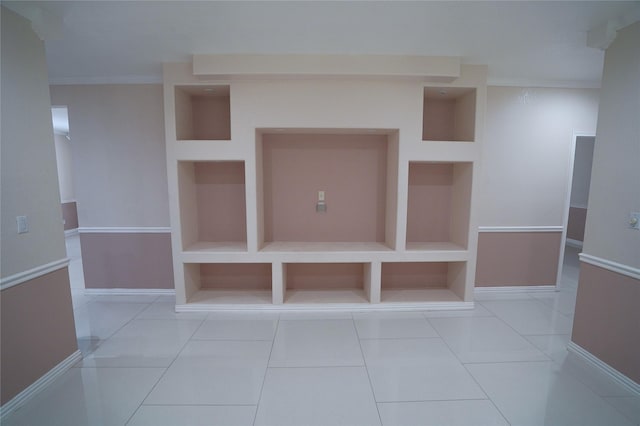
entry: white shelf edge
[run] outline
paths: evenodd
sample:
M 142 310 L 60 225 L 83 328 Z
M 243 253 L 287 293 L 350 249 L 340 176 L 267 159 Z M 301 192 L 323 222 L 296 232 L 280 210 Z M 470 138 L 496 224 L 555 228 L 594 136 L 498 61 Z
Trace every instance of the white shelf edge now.
M 320 303 L 299 304 L 292 303 L 276 304 L 180 304 L 175 307 L 176 312 L 200 312 L 223 311 L 275 311 L 290 312 L 288 311 L 343 312 L 374 311 L 413 311 L 436 310 L 469 310 L 474 309 L 474 302 L 461 302 L 453 301 L 451 302 L 395 302 L 367 303 Z

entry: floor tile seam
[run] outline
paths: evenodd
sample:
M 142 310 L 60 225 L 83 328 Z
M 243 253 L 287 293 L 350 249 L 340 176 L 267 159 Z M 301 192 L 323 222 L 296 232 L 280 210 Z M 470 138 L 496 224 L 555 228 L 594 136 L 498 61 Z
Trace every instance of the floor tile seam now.
M 112 337 L 135 319 L 140 313 L 147 309 L 147 307 L 142 307 L 141 309 L 134 314 L 134 316 L 127 321 L 104 339 L 101 339 L 101 344 L 100 342 L 98 346 Z
M 315 365 L 299 366 L 301 365 L 293 366 L 267 366 L 267 369 L 320 369 L 343 368 L 343 369 L 350 368 L 364 368 L 366 364 L 361 364 L 355 365 Z
M 377 403 L 377 399 L 373 385 L 367 362 L 362 345 L 362 338 L 361 340 L 356 324 L 355 316 L 353 319 L 353 325 L 360 350 L 360 352 L 364 365 L 365 372 L 370 386 L 369 389 L 377 412 L 380 425 L 383 425 L 382 417 L 380 411 L 379 407 Z
M 252 425 L 255 426 L 258 410 L 261 402 L 265 384 L 267 375 L 269 368 L 277 334 L 280 326 L 280 314 L 278 314 L 278 318 L 276 322 L 276 327 L 273 334 L 273 338 L 271 340 L 271 345 L 268 358 L 265 365 L 263 377 L 257 401 L 255 405 L 255 409 L 253 414 L 253 418 Z
M 461 364 L 467 373 L 487 397 L 493 406 L 502 417 L 507 424 L 511 426 L 511 420 L 510 422 L 505 413 L 501 410 L 496 403 L 491 397 L 488 392 L 479 382 L 465 364 Z
M 191 338 L 202 325 L 204 318 L 201 322 L 200 326 L 196 327 L 190 337 L 186 339 L 181 349 L 179 349 L 169 365 L 165 369 L 142 400 L 138 406 L 129 417 L 125 423 L 126 426 L 153 392 L 161 381 L 165 376 L 171 367 L 176 361 L 187 345 L 190 341 Z
M 171 403 L 173 404 L 142 404 L 143 407 L 256 407 L 256 404 L 238 404 L 236 403 L 218 404 L 213 403 L 209 404 L 199 404 L 195 403 L 189 404 Z
M 529 363 L 550 363 L 548 362 L 554 363 L 554 360 L 550 358 L 545 354 L 542 354 L 548 359 L 538 360 L 516 360 L 494 361 L 471 361 L 461 362 L 464 366 L 469 365 L 482 365 L 505 364 Z
M 628 390 L 605 375 L 602 372 L 588 364 L 583 364 L 583 367 L 577 365 L 577 369 L 583 368 L 592 373 L 594 372 L 598 375 L 604 375 L 606 381 L 616 387 L 627 393 L 626 395 L 602 395 L 596 391 L 595 386 L 590 382 L 581 378 L 583 375 L 574 369 L 567 370 L 561 368 L 565 362 L 571 362 L 569 357 L 561 363 L 556 363 L 561 370 L 560 373 L 569 376 L 586 387 L 599 397 L 603 399 L 608 398 L 614 398 L 618 397 L 622 398 L 627 397 L 636 397 L 640 398 L 640 395 Z M 585 362 L 578 357 L 578 361 L 583 363 Z M 570 352 L 568 356 L 572 356 Z
M 636 425 L 640 425 L 640 422 L 635 423 L 635 419 L 632 418 L 624 412 L 619 409 L 614 405 L 612 403 L 609 399 L 622 398 L 626 398 L 623 396 L 601 396 L 601 399 L 617 412 L 622 416 L 628 420 L 633 424 Z
M 386 401 L 375 402 L 380 405 L 387 404 L 401 404 L 406 403 L 441 402 L 459 402 L 470 401 L 468 402 L 477 401 L 491 401 L 490 397 L 484 398 L 470 398 L 463 398 L 457 399 L 453 398 L 437 399 L 428 399 L 408 400 Z
M 384 341 L 403 340 L 427 340 L 442 339 L 441 337 L 437 336 L 432 336 L 430 337 L 371 337 L 359 338 L 359 341 L 386 340 Z
M 219 338 L 221 339 L 215 338 L 190 338 L 189 341 L 194 342 L 200 342 L 204 341 L 215 342 L 272 342 L 275 340 L 274 338 L 270 339 L 245 339 Z

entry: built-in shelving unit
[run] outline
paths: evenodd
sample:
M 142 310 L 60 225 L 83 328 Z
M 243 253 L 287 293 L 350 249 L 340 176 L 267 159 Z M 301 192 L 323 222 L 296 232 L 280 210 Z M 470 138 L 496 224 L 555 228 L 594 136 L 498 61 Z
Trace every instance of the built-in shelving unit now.
M 486 66 L 464 66 L 438 58 L 421 58 L 420 67 L 393 59 L 345 57 L 339 68 L 329 63 L 336 58 L 319 56 L 314 62 L 320 71 L 306 70 L 307 62 L 279 55 L 283 71 L 290 65 L 292 72 L 255 73 L 264 58 L 199 57 L 195 64 L 164 64 L 165 123 L 177 311 L 236 309 L 447 309 L 472 307 L 477 238 L 474 198 L 483 128 L 486 93 Z M 335 73 L 353 59 L 352 73 L 345 77 Z
M 422 140 L 427 141 L 442 141 L 473 142 L 475 138 L 476 88 L 450 87 L 438 86 L 440 87 L 424 87 L 423 116 L 423 133 Z

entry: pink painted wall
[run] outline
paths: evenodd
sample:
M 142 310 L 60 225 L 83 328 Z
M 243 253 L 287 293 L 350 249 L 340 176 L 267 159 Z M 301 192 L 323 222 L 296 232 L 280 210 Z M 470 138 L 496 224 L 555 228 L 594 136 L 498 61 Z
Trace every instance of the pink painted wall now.
M 584 241 L 584 236 L 586 220 L 587 210 L 586 208 L 570 207 L 567 230 L 567 238 L 573 239 L 579 241 Z
M 229 96 L 192 96 L 193 137 L 197 140 L 201 139 L 208 140 L 231 140 L 230 119 L 230 100 Z
M 171 233 L 80 233 L 85 284 L 87 288 L 133 288 L 156 289 L 169 289 L 174 288 L 171 246 Z
M 389 289 L 414 288 L 447 288 L 448 264 L 444 262 L 386 262 L 382 264 L 382 289 Z
M 244 162 L 195 162 L 195 171 L 198 225 L 199 241 L 246 241 L 246 206 Z
M 229 263 L 223 264 L 200 264 L 200 281 L 202 289 L 222 289 L 245 290 L 257 289 L 258 290 L 271 290 L 272 286 L 272 279 L 271 264 L 248 263 L 234 264 Z
M 451 213 L 453 174 L 453 164 L 446 164 L 410 163 L 409 172 L 408 206 L 407 221 L 407 242 L 441 242 L 450 241 Z
M 320 264 L 310 263 L 291 263 L 286 265 L 286 275 L 287 289 L 299 289 L 314 290 L 363 288 L 364 272 L 364 268 L 363 264 L 355 263 L 324 263 Z
M 264 134 L 263 138 L 264 188 L 264 241 L 372 242 L 385 242 L 386 183 L 387 165 L 387 137 L 383 135 L 277 134 Z M 317 213 L 315 207 L 319 190 L 325 190 L 327 213 Z
M 572 341 L 574 342 L 636 382 L 640 384 L 640 310 L 637 305 L 640 300 L 640 280 L 582 262 L 580 269 L 580 281 L 573 324 Z
M 423 140 L 428 140 L 445 141 L 454 139 L 454 119 L 455 101 L 452 99 L 439 99 L 425 98 L 423 105 Z
M 559 256 L 562 234 L 557 232 L 480 232 L 478 240 L 478 248 L 475 287 L 516 286 L 556 285 Z
M 64 230 L 69 230 L 78 228 L 78 223 L 77 206 L 76 202 L 61 203 L 62 215 L 64 222 L 65 220 L 64 226 Z
M 1 404 L 4 404 L 72 354 L 77 350 L 75 327 L 67 268 L 64 268 L 2 291 L 0 299 L 1 307 L 2 343 L 0 351 L 1 374 Z

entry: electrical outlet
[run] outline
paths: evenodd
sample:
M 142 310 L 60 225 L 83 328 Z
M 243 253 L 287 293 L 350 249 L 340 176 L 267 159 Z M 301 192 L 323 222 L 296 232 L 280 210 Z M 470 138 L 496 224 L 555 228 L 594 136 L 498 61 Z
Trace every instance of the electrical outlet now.
M 640 230 L 640 212 L 630 212 L 629 226 L 631 229 Z
M 17 230 L 18 234 L 28 233 L 29 232 L 27 216 L 18 216 L 16 217 L 17 225 Z
M 325 201 L 325 191 L 318 191 L 318 201 Z

